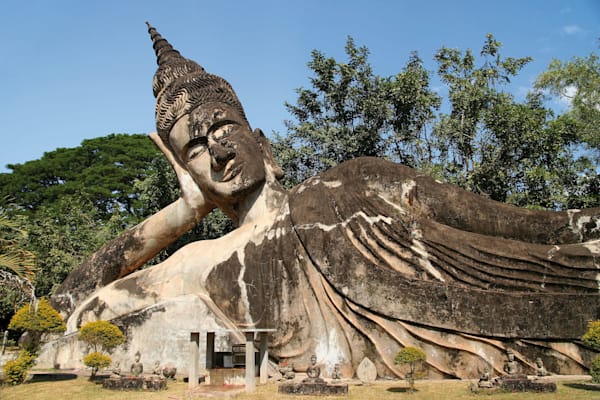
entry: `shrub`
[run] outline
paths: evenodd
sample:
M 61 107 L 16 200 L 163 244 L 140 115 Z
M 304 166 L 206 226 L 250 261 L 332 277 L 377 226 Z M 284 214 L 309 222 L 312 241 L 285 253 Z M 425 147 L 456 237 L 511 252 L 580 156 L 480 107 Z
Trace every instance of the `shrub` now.
M 93 347 L 96 352 L 98 351 L 98 347 L 107 351 L 108 351 L 125 342 L 125 337 L 119 328 L 115 325 L 107 321 L 100 320 L 98 321 L 88 322 L 81 328 L 78 335 L 78 339 L 84 341 Z
M 43 298 L 37 301 L 37 305 L 33 307 L 31 304 L 27 304 L 20 308 L 12 317 L 8 327 L 10 330 L 25 331 L 30 335 L 30 342 L 25 348 L 32 353 L 39 349 L 41 335 L 44 333 L 58 333 L 66 331 L 66 325 L 60 314 L 52 307 L 47 299 Z
M 43 298 L 38 301 L 37 309 L 28 304 L 19 309 L 12 318 L 9 324 L 9 329 L 18 330 L 42 332 L 42 333 L 49 332 L 58 333 L 66 331 L 66 324 L 60 315 L 50 304 L 46 298 Z
M 104 368 L 108 367 L 112 361 L 111 357 L 105 354 L 98 352 L 93 352 L 86 355 L 83 359 L 84 364 L 92 369 L 91 378 L 95 377 L 98 370 Z
M 414 382 L 417 377 L 417 368 L 423 366 L 423 362 L 426 361 L 426 355 L 424 351 L 419 348 L 409 346 L 402 349 L 396 354 L 395 359 L 395 364 L 404 364 L 409 366 L 409 372 L 404 376 L 409 383 L 411 391 L 414 391 Z
M 29 370 L 31 369 L 35 362 L 35 355 L 25 350 L 22 350 L 19 356 L 15 359 L 7 362 L 4 367 L 4 375 L 6 382 L 12 385 L 17 385 L 23 383 L 27 376 Z
M 582 336 L 582 340 L 584 343 L 597 350 L 600 350 L 600 320 L 596 321 L 589 322 L 587 332 Z

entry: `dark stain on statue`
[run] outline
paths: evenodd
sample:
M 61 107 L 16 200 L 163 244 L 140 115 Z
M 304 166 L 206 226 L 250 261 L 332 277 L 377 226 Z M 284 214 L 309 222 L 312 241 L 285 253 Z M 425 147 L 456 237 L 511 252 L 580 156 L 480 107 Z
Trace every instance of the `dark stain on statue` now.
M 230 316 L 232 321 L 236 322 L 245 323 L 245 307 L 242 301 L 241 289 L 238 280 L 242 266 L 239 262 L 237 252 L 234 252 L 229 259 L 216 266 L 209 274 L 206 281 L 206 287 L 210 295 L 214 302 L 226 315 Z
M 81 328 L 82 322 L 82 318 L 88 311 L 92 311 L 95 315 L 99 315 L 103 312 L 106 307 L 105 303 L 97 297 L 95 297 L 89 301 L 85 307 L 82 310 L 77 321 L 77 326 Z
M 137 297 L 143 298 L 148 296 L 148 292 L 143 289 L 137 282 L 137 277 L 127 277 L 120 280 L 115 283 L 114 288 L 121 290 L 125 290 L 131 294 Z

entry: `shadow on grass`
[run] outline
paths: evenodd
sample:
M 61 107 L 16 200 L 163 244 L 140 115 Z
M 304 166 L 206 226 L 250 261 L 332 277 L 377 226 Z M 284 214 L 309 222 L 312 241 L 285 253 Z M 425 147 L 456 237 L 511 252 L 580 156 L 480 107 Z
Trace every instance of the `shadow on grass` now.
M 73 373 L 34 373 L 27 383 L 43 382 L 52 381 L 60 381 L 77 379 L 77 375 Z
M 588 383 L 566 383 L 563 385 L 572 388 L 585 390 L 592 391 L 600 391 L 600 384 Z
M 418 389 L 411 389 L 407 387 L 391 387 L 387 389 L 388 392 L 397 393 L 414 393 L 418 392 Z

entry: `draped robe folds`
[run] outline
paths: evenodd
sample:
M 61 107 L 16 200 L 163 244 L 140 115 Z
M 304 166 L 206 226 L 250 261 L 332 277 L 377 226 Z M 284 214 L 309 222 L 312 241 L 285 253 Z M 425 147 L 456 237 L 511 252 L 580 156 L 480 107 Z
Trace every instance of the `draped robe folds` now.
M 434 180 L 405 167 L 378 159 L 364 158 L 346 163 L 311 179 L 294 189 L 262 242 L 251 243 L 208 275 L 206 285 L 213 300 L 234 323 L 278 328 L 272 343 L 272 355 L 304 365 L 312 353 L 330 371 L 337 362 L 345 375 L 353 373 L 365 356 L 374 361 L 380 376 L 402 376 L 402 370 L 394 364 L 394 356 L 402 346 L 419 346 L 427 352 L 430 377 L 477 378 L 487 367 L 501 373 L 507 349 L 511 349 L 526 371 L 534 369 L 534 360 L 541 355 L 549 369 L 563 373 L 583 373 L 591 353 L 575 343 L 585 330 L 588 322 L 599 317 L 600 210 L 553 212 L 528 210 L 498 203 Z

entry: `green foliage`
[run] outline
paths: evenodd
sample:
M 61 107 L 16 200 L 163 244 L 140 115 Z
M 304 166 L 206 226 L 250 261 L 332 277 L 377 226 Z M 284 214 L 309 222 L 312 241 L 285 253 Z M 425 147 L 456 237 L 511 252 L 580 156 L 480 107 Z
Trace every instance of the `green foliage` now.
M 592 377 L 592 381 L 595 383 L 600 383 L 600 354 L 593 359 L 591 364 L 590 367 L 590 374 Z
M 385 82 L 373 73 L 368 61 L 368 48 L 356 46 L 353 39 L 349 37 L 346 43 L 345 50 L 348 57 L 348 63 L 340 63 L 316 50 L 311 53 L 312 60 L 307 64 L 315 74 L 311 79 L 312 89 L 298 88 L 298 105 L 286 103 L 286 107 L 296 120 L 286 122 L 290 135 L 288 141 L 281 144 L 288 148 L 284 151 L 283 146 L 275 144 L 275 151 L 283 168 L 287 171 L 290 186 L 337 164 L 358 156 L 381 156 L 384 143 L 380 132 L 385 128 L 387 118 L 383 87 Z M 294 168 L 295 164 L 301 168 Z
M 428 71 L 424 68 L 423 63 L 416 52 L 412 52 L 408 62 L 402 72 L 393 77 L 385 78 L 385 97 L 390 111 L 386 124 L 390 132 L 388 140 L 390 158 L 407 165 L 416 168 L 427 169 L 431 167 L 433 160 L 432 148 L 427 144 L 432 141 L 427 127 L 435 119 L 435 113 L 441 105 L 441 97 L 430 88 L 430 79 Z
M 435 177 L 496 200 L 524 207 L 554 209 L 600 207 L 600 178 L 596 159 L 586 151 L 584 144 L 598 151 L 597 127 L 600 123 L 600 111 L 597 106 L 600 95 L 600 64 L 596 56 L 574 59 L 567 63 L 554 62 L 536 83 L 537 91 L 530 92 L 525 102 L 518 103 L 507 90 L 511 80 L 531 61 L 531 57 L 503 57 L 500 53 L 503 44 L 488 34 L 479 53 L 442 47 L 435 55 L 438 76 L 449 93 L 441 108 L 442 98 L 430 88 L 429 74 L 416 53 L 412 53 L 404 70 L 395 76 L 381 77 L 374 74 L 368 60 L 368 48 L 356 46 L 350 37 L 346 44 L 347 62 L 341 63 L 314 50 L 308 65 L 312 72 L 311 89 L 299 88 L 296 105 L 285 104 L 294 120 L 286 122 L 287 136 L 276 134 L 273 144 L 274 154 L 285 171 L 284 186 L 291 187 L 311 176 L 343 161 L 360 156 L 380 156 L 409 165 Z M 560 96 L 573 92 L 572 110 L 561 115 L 544 106 L 542 90 Z
M 600 102 L 600 60 L 594 52 L 587 57 L 575 57 L 568 61 L 552 60 L 546 71 L 537 78 L 535 84 L 536 89 L 544 91 L 569 104 L 568 114 L 578 123 L 577 131 L 583 141 L 596 151 L 597 156 L 600 156 L 600 136 L 597 131 L 600 124 L 600 110 L 598 106 Z
M 83 359 L 84 365 L 88 366 L 88 367 L 92 368 L 91 376 L 94 377 L 98 370 L 108 367 L 112 361 L 111 357 L 105 354 L 98 352 L 93 352 L 86 355 Z
M 402 349 L 396 354 L 395 359 L 395 364 L 411 364 L 427 360 L 426 359 L 426 355 L 424 351 L 419 348 L 408 346 Z
M 43 333 L 57 333 L 64 332 L 66 328 L 66 324 L 58 312 L 52 307 L 47 299 L 43 298 L 37 302 L 37 307 L 30 304 L 25 305 L 18 310 L 10 321 L 9 329 Z
M 4 369 L 4 374 L 5 380 L 8 384 L 13 385 L 17 385 L 23 383 L 27 376 L 28 372 L 33 366 L 35 363 L 35 355 L 25 350 L 22 350 L 17 358 L 9 361 L 5 364 Z
M 102 220 L 109 220 L 115 212 L 120 213 L 124 223 L 137 223 L 145 213 L 139 202 L 139 193 L 133 190 L 134 182 L 145 177 L 146 166 L 154 159 L 163 156 L 146 135 L 111 134 L 107 136 L 83 141 L 80 147 L 67 149 L 61 148 L 45 153 L 41 159 L 7 166 L 13 172 L 9 174 L 0 174 L 0 196 L 9 194 L 15 198 L 15 202 L 30 212 L 35 212 L 40 206 L 53 204 L 65 196 L 77 196 L 87 200 L 98 209 Z
M 66 325 L 60 314 L 52 307 L 47 299 L 43 298 L 33 305 L 29 304 L 25 305 L 18 310 L 12 317 L 8 327 L 9 329 L 19 331 L 26 331 L 29 335 L 29 342 L 25 345 L 27 350 L 34 352 L 38 350 L 40 343 L 41 337 L 43 333 L 58 333 L 66 331 Z
M 588 330 L 586 332 L 582 337 L 582 341 L 587 345 L 595 349 L 596 350 L 600 351 L 600 320 L 596 320 L 598 321 L 593 321 L 589 322 L 588 326 Z
M 39 296 L 52 295 L 56 289 L 63 281 L 71 270 L 104 244 L 117 235 L 123 229 L 119 216 L 115 215 L 116 221 L 110 220 L 104 222 L 99 212 L 92 202 L 77 196 L 64 196 L 50 204 L 42 204 L 31 219 L 28 227 L 30 241 L 29 246 L 38 256 L 38 270 L 35 281 L 36 291 Z
M 25 248 L 28 237 L 28 232 L 23 226 L 23 220 L 17 216 L 9 216 L 5 206 L 0 206 L 0 268 L 7 269 L 22 278 L 32 280 L 35 273 L 35 255 L 30 251 Z
M 80 330 L 77 338 L 87 343 L 93 347 L 96 352 L 99 347 L 107 351 L 109 351 L 115 347 L 125 342 L 125 337 L 119 328 L 115 325 L 107 321 L 101 320 L 86 323 Z
M 409 366 L 409 372 L 404 376 L 409 383 L 411 390 L 414 390 L 414 385 L 415 379 L 419 377 L 418 368 L 423 367 L 426 360 L 426 353 L 422 349 L 410 346 L 407 346 L 402 349 L 396 354 L 395 359 L 395 364 L 404 364 Z

